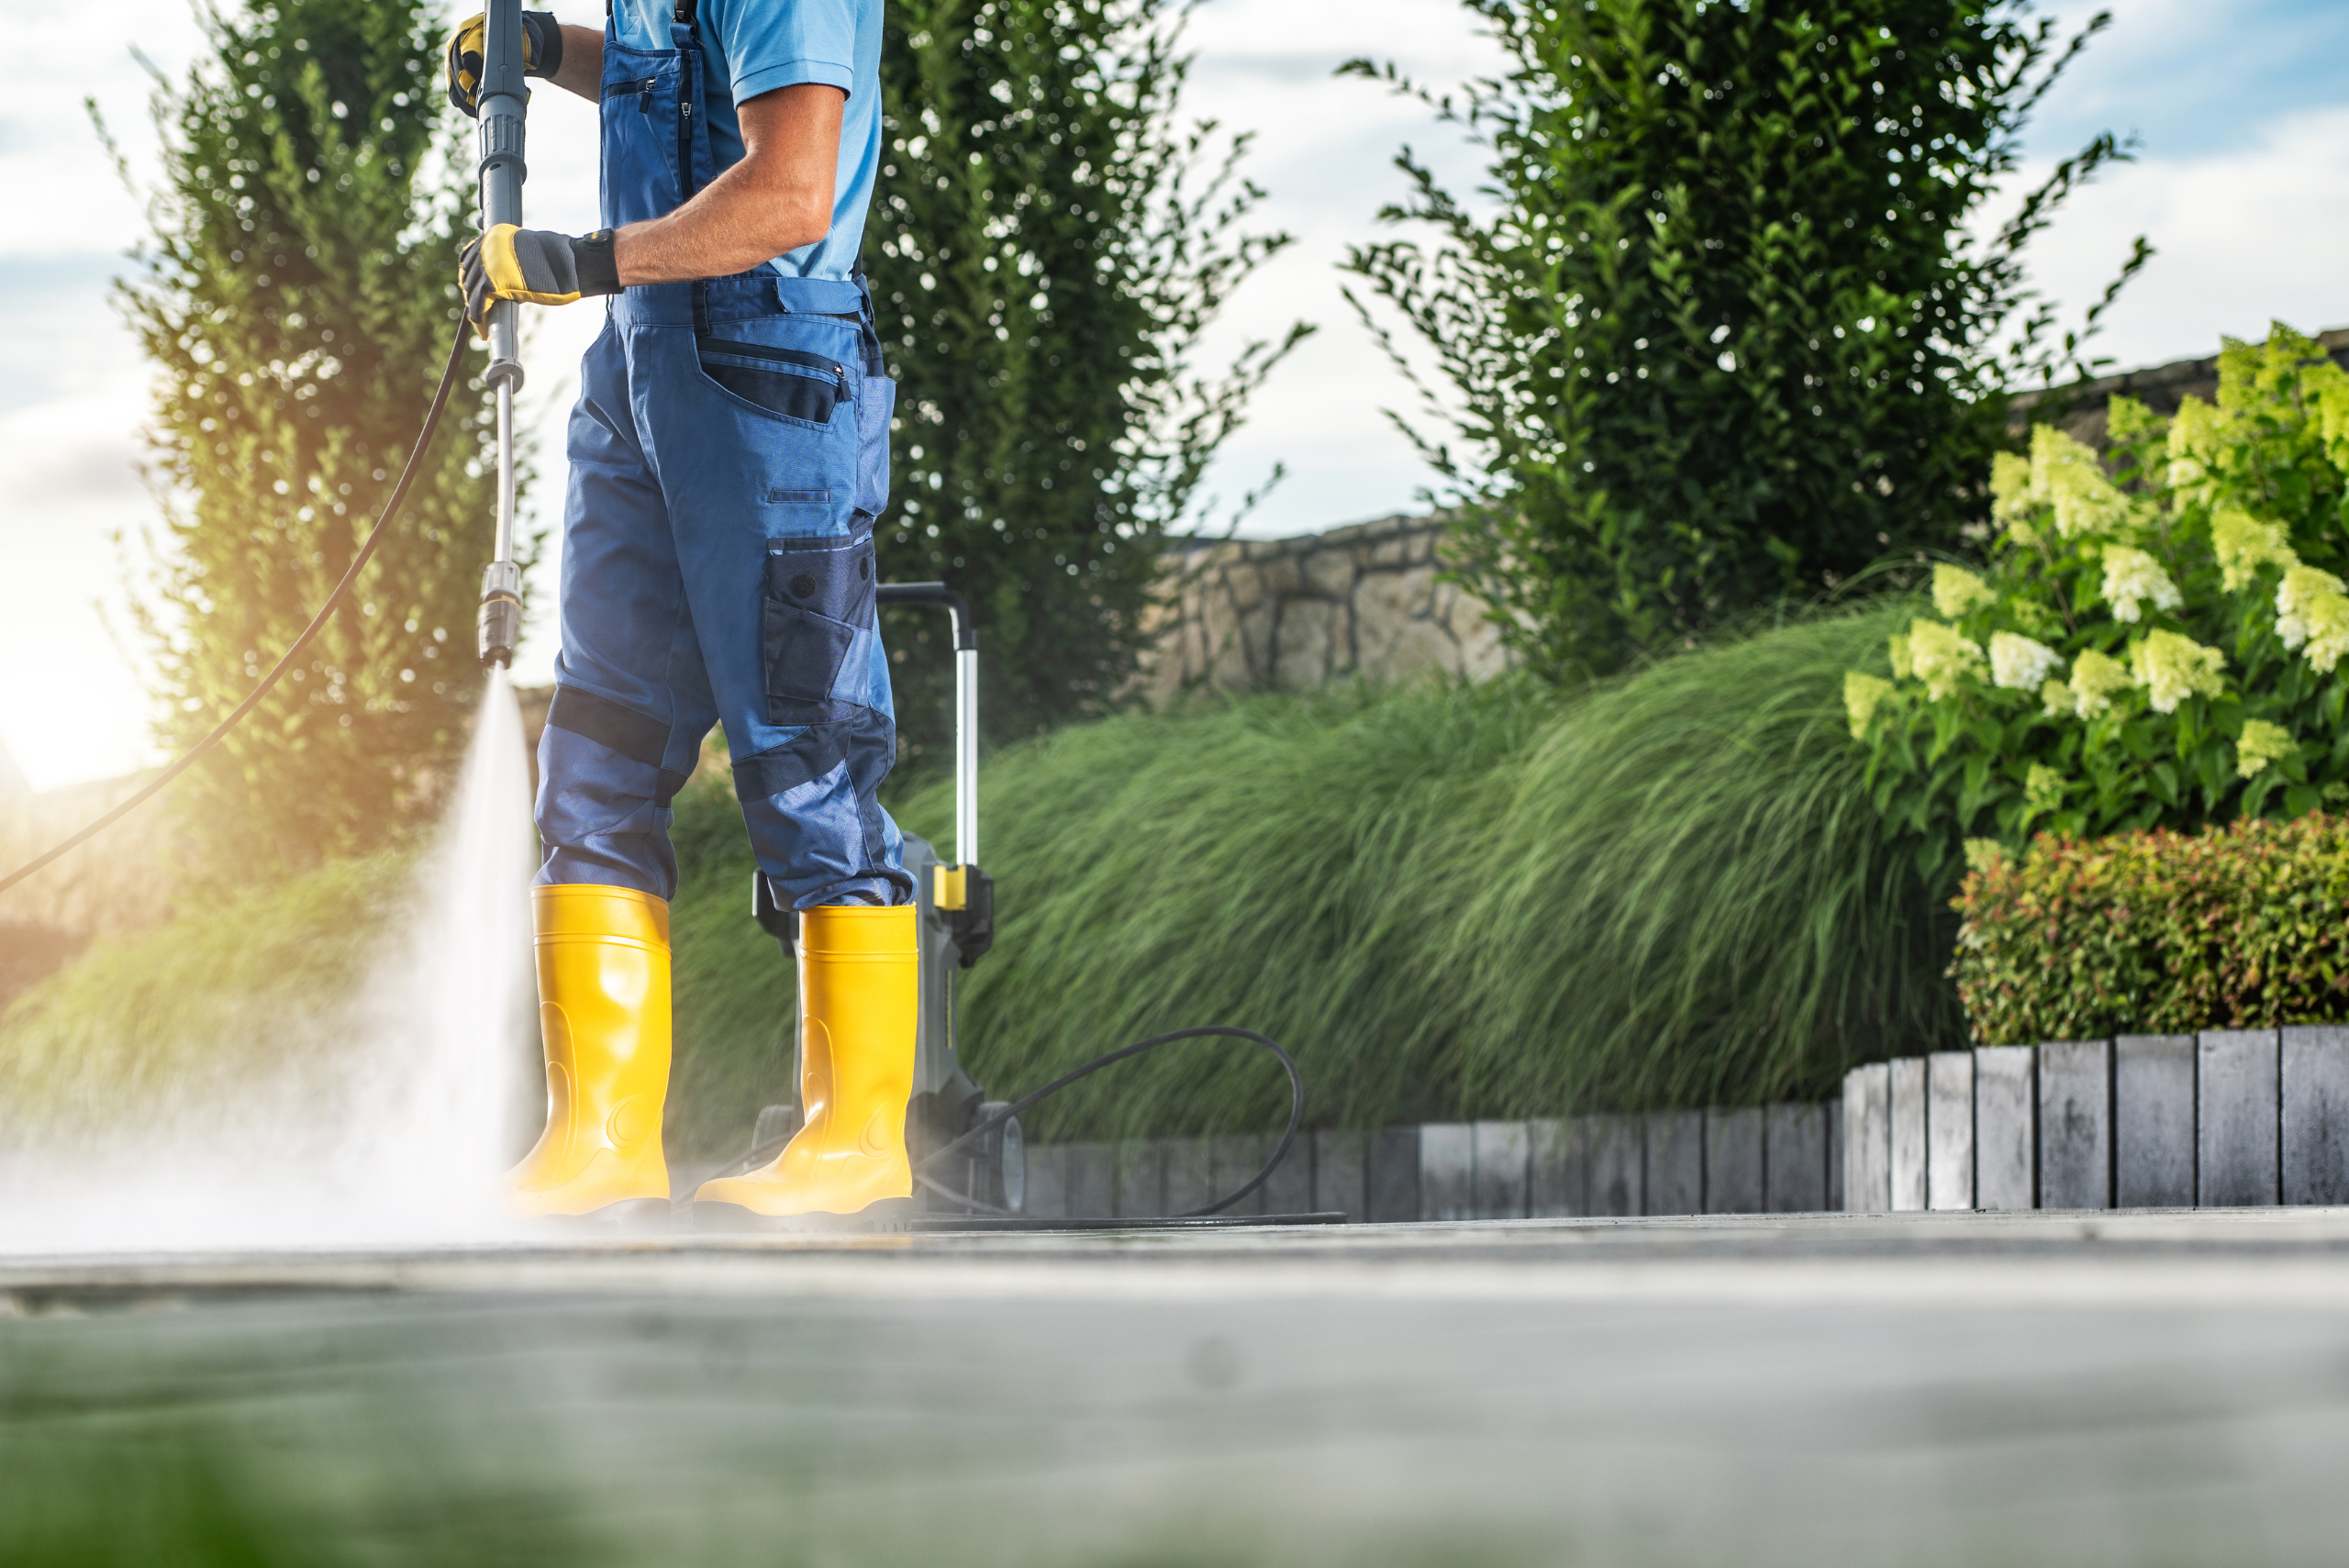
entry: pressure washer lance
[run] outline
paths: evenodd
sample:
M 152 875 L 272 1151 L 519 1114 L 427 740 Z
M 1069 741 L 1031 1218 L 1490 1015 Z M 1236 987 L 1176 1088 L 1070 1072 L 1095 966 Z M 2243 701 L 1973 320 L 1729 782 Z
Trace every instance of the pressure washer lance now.
M 505 300 L 491 306 L 487 319 L 490 361 L 483 379 L 495 389 L 496 406 L 497 484 L 494 555 L 484 571 L 479 615 L 479 656 L 484 667 L 509 667 L 521 632 L 521 578 L 514 555 L 516 497 L 514 400 L 525 379 L 518 355 L 518 304 Z M 527 98 L 521 0 L 488 0 L 479 108 L 480 157 L 478 177 L 483 229 L 521 220 Z

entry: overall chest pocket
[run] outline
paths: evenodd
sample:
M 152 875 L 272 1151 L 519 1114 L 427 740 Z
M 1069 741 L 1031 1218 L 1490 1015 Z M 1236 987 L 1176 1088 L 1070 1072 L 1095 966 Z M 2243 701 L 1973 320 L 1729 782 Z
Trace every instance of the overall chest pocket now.
M 874 565 L 870 535 L 854 539 L 777 539 L 768 544 L 763 609 L 763 651 L 766 695 L 785 703 L 824 703 L 831 698 L 844 662 L 859 631 L 874 624 Z M 789 714 L 773 712 L 773 721 L 789 722 Z
M 841 363 L 817 353 L 697 335 L 696 350 L 702 373 L 729 393 L 770 414 L 815 425 L 829 425 L 840 403 L 852 397 L 847 372 Z

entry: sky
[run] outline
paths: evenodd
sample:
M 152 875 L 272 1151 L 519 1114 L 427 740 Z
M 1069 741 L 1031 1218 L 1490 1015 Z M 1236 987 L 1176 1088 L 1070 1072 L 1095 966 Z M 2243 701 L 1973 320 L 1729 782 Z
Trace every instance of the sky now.
M 0 747 L 38 790 L 153 763 L 140 636 L 129 619 L 145 529 L 157 512 L 139 474 L 149 375 L 108 295 L 142 229 L 143 202 L 116 176 L 82 106 L 94 100 L 121 140 L 135 178 L 152 176 L 154 146 L 139 51 L 170 77 L 184 73 L 201 40 L 188 0 L 121 0 L 99 8 L 0 1 L 23 71 L 0 106 L 0 187 L 10 198 L 0 237 Z M 2137 158 L 2078 196 L 2034 250 L 2033 281 L 2076 312 L 2110 279 L 2137 234 L 2149 236 L 2158 254 L 2110 315 L 2100 350 L 2126 367 L 2213 352 L 2221 334 L 2257 338 L 2272 317 L 2309 331 L 2349 323 L 2349 6 L 2338 0 L 2107 0 L 2115 20 L 2043 104 L 2027 139 L 2026 180 L 2106 128 L 2138 139 Z M 1382 415 L 1409 396 L 1339 293 L 1345 248 L 1378 237 L 1377 209 L 1404 192 L 1392 158 L 1411 144 L 1459 189 L 1475 184 L 1476 161 L 1417 103 L 1331 72 L 1346 58 L 1368 54 L 1440 87 L 1492 68 L 1498 56 L 1456 0 L 1201 0 L 1188 35 L 1197 51 L 1189 108 L 1257 138 L 1247 171 L 1268 193 L 1258 217 L 1297 239 L 1246 285 L 1203 345 L 1205 364 L 1303 319 L 1320 328 L 1275 373 L 1209 475 L 1207 490 L 1229 506 L 1281 462 L 1288 476 L 1242 526 L 1253 536 L 1297 534 L 1411 509 L 1431 479 Z M 529 223 L 576 231 L 595 227 L 594 108 L 564 94 L 533 96 Z M 544 313 L 527 348 L 526 412 L 545 453 L 537 509 L 547 525 L 562 493 L 561 428 L 577 359 L 601 316 L 584 306 Z M 543 615 L 517 678 L 548 680 L 554 651 Z M 2055 4 L 2042 13 L 2076 27 L 2095 7 Z M 592 23 L 595 6 L 560 0 L 558 14 Z

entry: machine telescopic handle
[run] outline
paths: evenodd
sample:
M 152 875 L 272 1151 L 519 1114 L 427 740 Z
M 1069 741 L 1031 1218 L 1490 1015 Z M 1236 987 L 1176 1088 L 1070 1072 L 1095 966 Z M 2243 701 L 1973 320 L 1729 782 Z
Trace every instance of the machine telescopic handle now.
M 978 651 L 974 622 L 966 602 L 942 583 L 878 584 L 875 598 L 881 606 L 932 606 L 945 608 L 950 616 L 955 648 L 956 686 L 954 749 L 955 808 L 955 846 L 957 863 L 967 867 L 977 863 L 976 784 Z
M 521 632 L 520 575 L 514 559 L 517 499 L 513 401 L 524 380 L 518 355 L 518 305 L 502 301 L 488 315 L 489 365 L 484 375 L 496 397 L 497 477 L 495 553 L 484 573 L 479 619 L 479 655 L 484 665 L 509 666 Z M 526 55 L 520 0 L 487 0 L 482 83 L 477 98 L 480 139 L 479 188 L 482 228 L 520 223 L 525 177 Z

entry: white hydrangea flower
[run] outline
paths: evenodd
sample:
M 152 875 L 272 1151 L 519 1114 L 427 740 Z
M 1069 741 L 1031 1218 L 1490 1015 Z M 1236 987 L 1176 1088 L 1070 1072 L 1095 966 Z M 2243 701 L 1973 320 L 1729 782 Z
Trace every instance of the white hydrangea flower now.
M 2208 462 L 2222 450 L 2227 428 L 2233 417 L 2198 397 L 2187 396 L 2173 418 L 2167 439 L 2168 484 L 2187 500 L 2194 500 L 2209 480 Z
M 2093 450 L 2048 425 L 2034 426 L 2031 463 L 2033 493 L 2053 506 L 2057 533 L 2065 539 L 2131 533 L 2135 530 L 2135 508 L 2130 499 L 2110 482 Z
M 2063 662 L 2055 651 L 2032 639 L 2009 632 L 1994 632 L 1989 642 L 1989 656 L 1994 684 L 2002 688 L 2026 690 L 2039 687 L 2059 670 Z
M 1993 455 L 1991 474 L 1992 520 L 2018 542 L 2027 546 L 2036 544 L 2039 535 L 2030 525 L 2032 514 L 2045 502 L 2033 487 L 2032 462 L 2020 454 L 2001 451 Z
M 2074 662 L 2069 684 L 2076 696 L 2077 716 L 2085 719 L 2110 709 L 2114 696 L 2131 689 L 2138 684 L 2126 666 L 2105 653 L 2092 650 L 2081 652 Z
M 2073 717 L 2080 714 L 2079 695 L 2071 685 L 2061 680 L 2050 679 L 2043 683 L 2041 689 L 2043 714 L 2049 717 Z
M 2289 731 L 2278 725 L 2264 720 L 2253 719 L 2246 722 L 2237 746 L 2237 771 L 2240 778 L 2249 779 L 2271 764 L 2291 754 L 2297 746 Z
M 2287 541 L 2287 531 L 2281 524 L 2262 523 L 2238 508 L 2220 508 L 2211 515 L 2211 536 L 2214 553 L 2222 569 L 2223 587 L 2231 593 L 2249 584 L 2261 566 L 2273 564 L 2289 568 L 2299 563 L 2297 556 Z
M 1851 731 L 1854 740 L 1864 740 L 1869 723 L 1876 708 L 1895 689 L 1891 683 L 1881 678 L 1857 672 L 1848 672 L 1844 682 L 1844 698 Z
M 2349 648 L 2349 598 L 2339 577 L 2317 568 L 2299 563 L 2287 570 L 2277 595 L 2277 631 L 2287 649 L 2302 649 L 2310 666 L 2321 673 L 2329 673 Z
M 2150 600 L 2157 610 L 2175 610 L 2183 604 L 2179 590 L 2158 562 L 2143 550 L 2122 545 L 2107 545 L 2103 550 L 2104 574 L 2101 595 L 2111 605 L 2115 617 L 2132 624 L 2140 620 L 2143 604 Z
M 1914 674 L 1910 649 L 1909 636 L 1906 633 L 1895 633 L 1888 639 L 1887 650 L 1890 667 L 1895 679 L 1909 679 Z
M 1920 617 L 1913 621 L 1909 639 L 1909 659 L 1916 677 L 1925 684 L 1929 697 L 1938 702 L 1954 695 L 1965 674 L 1979 670 L 1987 661 L 1982 649 L 1954 628 Z
M 1933 568 L 1932 595 L 1937 612 L 1949 619 L 1957 619 L 1977 607 L 1986 607 L 1997 602 L 1997 595 L 1982 578 L 1959 567 L 1946 563 L 1937 563 Z
M 2200 645 L 2180 634 L 2156 629 L 2131 647 L 2132 667 L 2136 683 L 2147 688 L 2150 705 L 2157 713 L 2173 713 L 2188 695 L 2219 696 L 2223 690 L 2224 657 L 2219 650 Z

